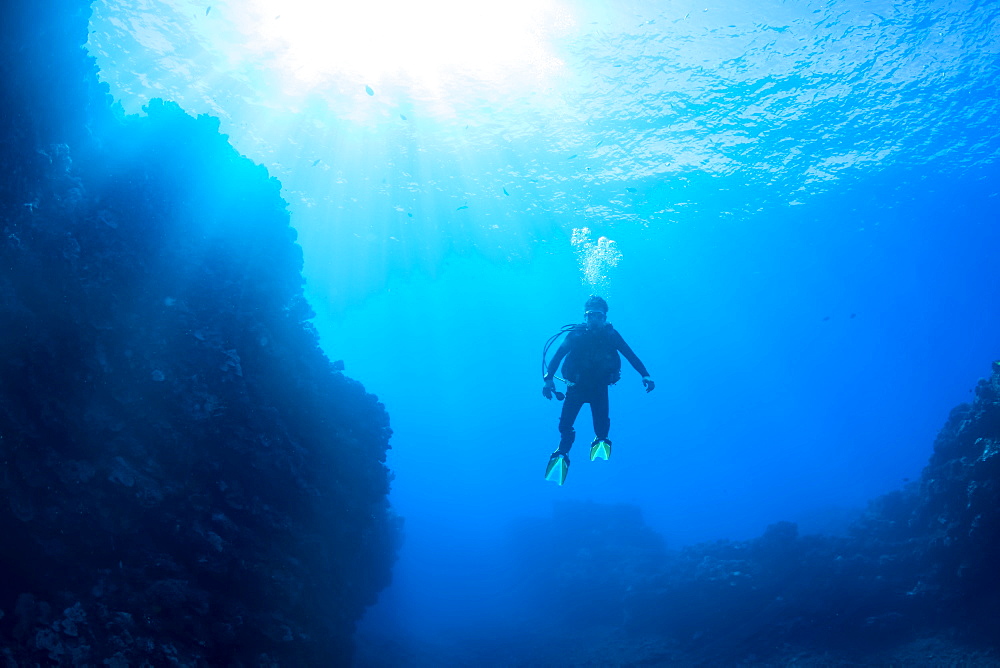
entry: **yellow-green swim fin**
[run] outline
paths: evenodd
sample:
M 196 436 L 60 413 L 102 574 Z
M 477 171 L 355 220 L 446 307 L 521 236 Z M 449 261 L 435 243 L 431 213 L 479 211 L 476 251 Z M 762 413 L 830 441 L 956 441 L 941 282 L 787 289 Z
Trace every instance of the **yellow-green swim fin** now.
M 597 459 L 609 460 L 611 451 L 611 442 L 606 439 L 595 439 L 591 446 L 590 455 L 591 462 Z
M 567 455 L 558 453 L 553 453 L 548 462 L 545 473 L 545 480 L 554 481 L 560 485 L 564 484 L 569 468 L 569 459 Z

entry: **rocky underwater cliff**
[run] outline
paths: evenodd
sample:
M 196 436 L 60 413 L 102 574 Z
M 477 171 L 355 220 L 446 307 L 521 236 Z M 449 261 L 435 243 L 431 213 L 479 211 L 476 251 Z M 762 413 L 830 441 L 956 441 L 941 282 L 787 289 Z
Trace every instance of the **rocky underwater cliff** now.
M 10 666 L 61 665 L 338 665 L 350 662 L 354 624 L 389 580 L 400 531 L 386 500 L 390 477 L 384 461 L 391 431 L 384 407 L 321 352 L 302 289 L 301 256 L 277 180 L 234 150 L 211 117 L 192 118 L 172 103 L 152 102 L 145 117 L 117 116 L 85 50 L 90 3 L 82 0 L 7 3 L 0 33 L 0 169 L 0 343 L 0 662 Z

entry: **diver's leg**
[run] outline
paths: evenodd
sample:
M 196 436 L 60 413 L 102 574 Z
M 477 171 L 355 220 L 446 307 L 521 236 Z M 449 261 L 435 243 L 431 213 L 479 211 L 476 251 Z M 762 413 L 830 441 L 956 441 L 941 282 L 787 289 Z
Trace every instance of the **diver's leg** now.
M 574 423 L 579 413 L 584 402 L 584 397 L 577 386 L 569 386 L 567 390 L 563 404 L 559 421 L 560 442 L 557 452 L 565 454 L 568 453 L 575 439 L 575 434 Z
M 608 438 L 610 427 L 608 385 L 593 389 L 590 398 L 590 403 L 596 440 L 604 440 Z

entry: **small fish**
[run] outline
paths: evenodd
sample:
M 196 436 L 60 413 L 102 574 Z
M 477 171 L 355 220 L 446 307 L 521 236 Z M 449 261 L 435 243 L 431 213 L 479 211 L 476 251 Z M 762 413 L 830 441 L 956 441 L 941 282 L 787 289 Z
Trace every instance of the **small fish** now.
M 205 15 L 208 16 L 212 8 L 210 5 L 209 7 L 207 7 L 205 11 Z
M 400 119 L 404 121 L 408 120 L 407 119 L 407 117 L 405 115 L 401 114 L 399 114 Z
M 503 190 L 504 195 L 509 196 L 510 194 L 505 187 L 501 189 Z
M 470 208 L 467 206 L 469 205 L 462 205 L 455 210 L 458 211 Z
M 829 321 L 831 318 L 831 316 L 825 316 L 823 319 L 824 322 Z
M 852 319 L 856 317 L 856 313 L 851 313 L 850 316 L 851 320 Z
M 632 187 L 626 187 L 625 190 L 630 193 L 636 193 L 637 191 L 637 189 Z
M 318 165 L 321 160 L 322 159 L 316 159 L 312 164 L 311 166 L 314 167 Z
M 413 216 L 412 212 L 408 212 L 407 215 L 407 217 L 412 218 Z
M 599 147 L 603 144 L 604 140 L 602 139 L 595 145 L 595 149 L 597 147 Z
M 365 88 L 366 93 L 370 96 L 372 96 L 375 94 L 373 89 L 368 85 L 366 85 Z
M 566 159 L 570 160 L 576 158 L 578 154 L 573 154 Z

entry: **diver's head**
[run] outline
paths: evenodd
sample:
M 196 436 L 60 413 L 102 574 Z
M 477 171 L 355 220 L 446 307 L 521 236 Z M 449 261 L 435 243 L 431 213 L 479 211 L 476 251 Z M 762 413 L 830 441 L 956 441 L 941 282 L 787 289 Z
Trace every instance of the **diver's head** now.
M 585 315 L 588 328 L 594 329 L 605 326 L 607 322 L 607 316 L 608 306 L 605 300 L 599 296 L 594 295 L 589 298 L 585 304 Z
M 585 304 L 585 312 L 596 311 L 603 312 L 606 316 L 608 309 L 608 304 L 601 296 L 593 295 L 588 298 Z

